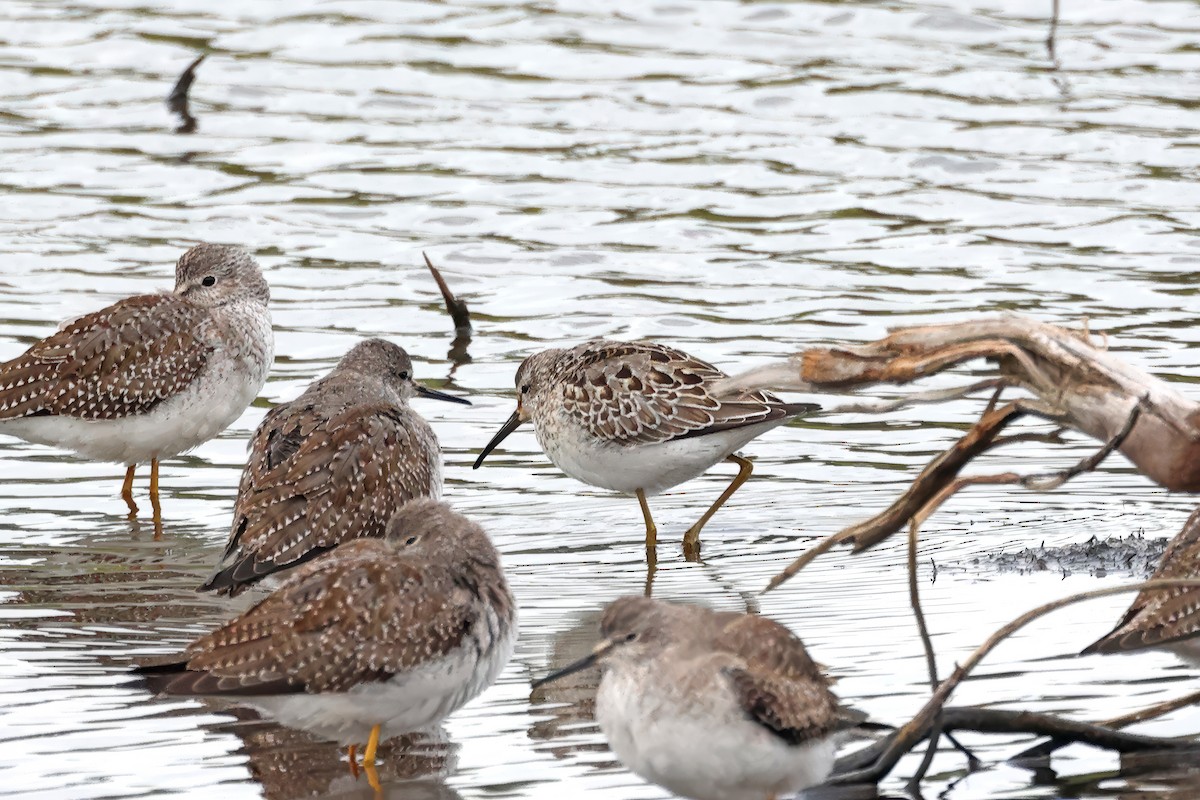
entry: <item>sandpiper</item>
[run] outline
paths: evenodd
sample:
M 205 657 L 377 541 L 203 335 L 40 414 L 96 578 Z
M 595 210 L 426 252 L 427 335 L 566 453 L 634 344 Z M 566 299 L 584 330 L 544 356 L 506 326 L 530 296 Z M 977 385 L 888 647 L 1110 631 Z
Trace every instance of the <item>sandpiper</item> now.
M 510 658 L 516 634 L 516 608 L 497 553 L 483 529 L 436 499 L 421 498 L 404 505 L 390 518 L 384 538 L 349 541 L 288 573 L 279 588 L 235 619 L 190 644 L 182 654 L 136 668 L 150 690 L 165 694 L 233 697 L 267 713 L 284 724 L 344 742 L 368 740 L 363 763 L 372 767 L 380 738 L 433 726 L 493 683 Z
M 598 663 L 603 671 L 595 701 L 596 718 L 615 755 L 632 771 L 678 795 L 697 800 L 768 800 L 821 783 L 831 772 L 835 758 L 834 734 L 841 725 L 838 704 L 827 679 L 808 655 L 801 641 L 783 626 L 765 617 L 677 604 L 641 597 L 622 597 L 608 606 L 601 620 L 601 640 L 590 655 L 534 683 L 534 688 Z
M 566 474 L 585 483 L 637 497 L 645 520 L 647 556 L 652 557 L 658 534 L 646 498 L 698 476 L 723 459 L 738 465 L 739 473 L 706 512 L 684 534 L 684 550 L 691 555 L 699 554 L 699 532 L 712 516 L 750 476 L 753 464 L 734 452 L 763 433 L 801 415 L 819 410 L 813 403 L 785 403 L 763 391 L 717 399 L 710 390 L 712 384 L 726 375 L 710 364 L 675 349 L 657 343 L 592 340 L 570 349 L 549 349 L 527 357 L 517 371 L 515 383 L 519 391 L 517 409 L 485 447 L 473 465 L 477 469 L 492 450 L 522 423 L 532 420 L 538 442 L 551 461 Z
M 391 515 L 402 505 L 418 497 L 440 498 L 442 486 L 442 458 L 439 443 L 430 425 L 407 404 L 414 395 L 470 405 L 468 400 L 430 389 L 412 380 L 413 364 L 403 348 L 375 337 L 354 346 L 328 375 L 315 382 L 295 400 L 279 405 L 267 414 L 252 438 L 248 463 L 242 473 L 230 536 L 220 566 L 200 589 L 236 594 L 268 574 L 297 565 L 347 540 L 382 537 Z
M 135 466 L 150 461 L 150 495 L 156 523 L 162 520 L 158 488 L 158 460 L 190 450 L 218 434 L 240 416 L 263 386 L 273 355 L 273 338 L 268 307 L 269 289 L 255 260 L 242 248 L 202 243 L 187 250 L 177 261 L 175 291 L 126 298 L 106 308 L 70 322 L 11 361 L 0 364 L 0 432 L 33 442 L 65 448 L 90 459 L 128 465 L 121 494 L 132 516 L 138 511 L 131 493 Z
M 1082 654 L 1130 652 L 1155 647 L 1167 649 L 1194 665 L 1200 666 L 1200 589 L 1182 587 L 1171 589 L 1146 590 L 1138 595 L 1118 625 L 1108 634 L 1086 648 Z M 1168 545 L 1151 579 L 1200 577 L 1200 508 L 1189 517 L 1182 530 Z

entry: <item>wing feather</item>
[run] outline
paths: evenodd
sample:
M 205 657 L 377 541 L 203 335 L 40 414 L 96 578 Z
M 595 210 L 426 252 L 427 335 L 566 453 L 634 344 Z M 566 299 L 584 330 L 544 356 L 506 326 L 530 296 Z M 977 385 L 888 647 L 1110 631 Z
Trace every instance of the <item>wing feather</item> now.
M 109 420 L 145 413 L 187 387 L 203 369 L 214 347 L 200 336 L 207 312 L 171 294 L 135 296 L 66 324 L 61 330 L 31 346 L 23 355 L 0 365 L 0 419 L 53 415 L 92 420 Z
M 767 392 L 755 392 L 729 399 L 719 399 L 710 392 L 711 384 L 726 375 L 712 365 L 673 348 L 654 343 L 594 340 L 575 348 L 575 358 L 564 363 L 561 382 L 565 412 L 596 437 L 629 445 L 663 442 L 784 419 L 818 409 L 814 404 L 786 404 Z
M 1149 590 L 1139 593 L 1122 619 L 1111 632 L 1085 649 L 1084 653 L 1101 653 L 1124 652 L 1172 643 L 1200 636 L 1200 588 L 1180 588 Z M 1168 545 L 1152 578 L 1200 578 L 1200 508 L 1189 517 L 1182 529 Z
M 346 691 L 359 684 L 378 681 L 446 655 L 463 644 L 472 623 L 469 595 L 445 575 L 409 561 L 386 541 L 367 539 L 347 543 L 295 570 L 279 589 L 241 615 L 189 645 L 180 658 L 144 665 L 136 670 L 155 691 L 171 694 L 214 694 L 255 695 Z
M 269 415 L 255 434 L 249 462 L 244 471 L 226 552 L 219 568 L 201 588 L 236 593 L 246 585 L 276 571 L 296 565 L 351 539 L 382 536 L 387 522 L 397 508 L 415 498 L 438 493 L 438 466 L 426 453 L 440 454 L 432 429 L 415 414 L 383 404 L 354 405 L 324 419 L 318 410 L 297 401 L 294 409 Z

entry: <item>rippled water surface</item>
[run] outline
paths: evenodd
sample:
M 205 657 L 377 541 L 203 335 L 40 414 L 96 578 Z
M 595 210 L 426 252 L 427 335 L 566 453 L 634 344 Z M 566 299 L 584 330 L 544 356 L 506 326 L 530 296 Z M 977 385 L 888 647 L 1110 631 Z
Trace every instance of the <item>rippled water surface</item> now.
M 577 484 L 553 469 L 524 430 L 475 473 L 469 463 L 512 408 L 512 374 L 521 357 L 540 347 L 597 336 L 657 338 L 732 368 L 814 344 L 870 340 L 894 325 L 1008 308 L 1106 330 L 1129 360 L 1176 381 L 1198 381 L 1198 339 L 1200 8 L 1193 2 L 1065 2 L 1054 59 L 1045 46 L 1050 0 L 911 2 L 390 2 L 0 1 L 0 358 L 12 357 L 63 320 L 125 296 L 170 285 L 173 260 L 194 241 L 236 242 L 257 252 L 272 285 L 278 359 L 260 401 L 218 439 L 163 465 L 165 536 L 124 520 L 117 468 L 0 437 L 0 795 L 33 798 L 370 796 L 330 746 L 216 704 L 155 700 L 123 683 L 131 657 L 174 650 L 232 613 L 223 603 L 191 591 L 223 547 L 246 439 L 270 404 L 292 398 L 362 336 L 385 335 L 409 349 L 421 378 L 471 396 L 474 407 L 421 403 L 446 449 L 447 498 L 493 533 L 522 606 L 521 643 L 501 682 L 429 737 L 387 749 L 381 774 L 390 797 L 663 798 L 614 762 L 589 716 L 585 683 L 530 697 L 529 681 L 587 648 L 600 606 L 617 595 L 642 591 L 645 577 L 637 503 Z M 801 633 L 845 700 L 883 721 L 901 723 L 927 696 L 923 660 L 906 598 L 899 541 L 857 558 L 836 551 L 760 602 L 753 597 L 776 571 L 815 540 L 884 506 L 980 409 L 976 400 L 876 416 L 824 416 L 779 429 L 747 447 L 757 473 L 705 530 L 704 564 L 684 562 L 678 540 L 732 473 L 724 467 L 655 501 L 661 540 L 656 595 L 742 609 L 753 603 Z M 983 486 L 953 501 L 926 526 L 921 578 L 943 671 L 1001 623 L 1041 601 L 1102 584 L 1093 575 L 1007 574 L 976 564 L 979 556 L 1139 532 L 1158 539 L 1177 532 L 1195 500 L 1165 494 L 1118 460 L 1050 495 Z M 1194 674 L 1163 654 L 1077 659 L 1070 654 L 1112 627 L 1128 596 L 1063 611 L 1004 644 L 957 699 L 1100 719 L 1194 689 Z M 1200 779 L 1121 767 L 1114 756 L 1072 747 L 1054 761 L 1060 782 L 1003 764 L 1022 744 L 1013 737 L 964 737 L 992 767 L 967 776 L 960 755 L 941 754 L 925 787 L 942 798 L 1195 797 Z M 450 363 L 451 326 L 419 254 L 428 252 L 476 315 L 469 364 Z M 990 467 L 1038 470 L 1068 464 L 1094 446 L 1078 436 L 1066 448 L 1033 445 L 992 457 Z M 179 136 L 162 100 L 184 65 L 207 52 L 191 96 L 198 132 Z M 1143 727 L 1152 733 L 1195 731 L 1194 709 Z

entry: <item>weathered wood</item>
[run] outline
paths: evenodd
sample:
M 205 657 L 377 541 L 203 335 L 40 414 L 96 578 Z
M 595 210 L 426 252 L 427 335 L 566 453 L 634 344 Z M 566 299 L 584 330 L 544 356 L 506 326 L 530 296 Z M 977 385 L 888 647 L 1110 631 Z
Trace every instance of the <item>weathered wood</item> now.
M 811 348 L 781 362 L 730 377 L 720 389 L 728 396 L 755 389 L 813 392 L 854 389 L 880 383 L 907 384 L 973 359 L 986 358 L 997 362 L 999 375 L 1013 385 L 1029 391 L 1059 422 L 1105 442 L 1119 434 L 1136 404 L 1142 403 L 1141 418 L 1120 444 L 1120 451 L 1147 477 L 1171 491 L 1200 492 L 1200 405 L 1182 395 L 1166 382 L 1128 364 L 1114 354 L 1092 344 L 1087 332 L 1070 330 L 1012 314 L 979 317 L 948 324 L 902 328 L 873 343 L 857 347 Z

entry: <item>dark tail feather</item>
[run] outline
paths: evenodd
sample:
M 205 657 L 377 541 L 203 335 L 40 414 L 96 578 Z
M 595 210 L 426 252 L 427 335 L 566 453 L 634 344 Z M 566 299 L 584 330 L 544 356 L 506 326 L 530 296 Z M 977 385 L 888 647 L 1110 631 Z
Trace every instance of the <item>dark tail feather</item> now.
M 786 403 L 782 405 L 789 416 L 798 416 L 812 414 L 820 411 L 822 407 L 818 404 L 812 403 Z

